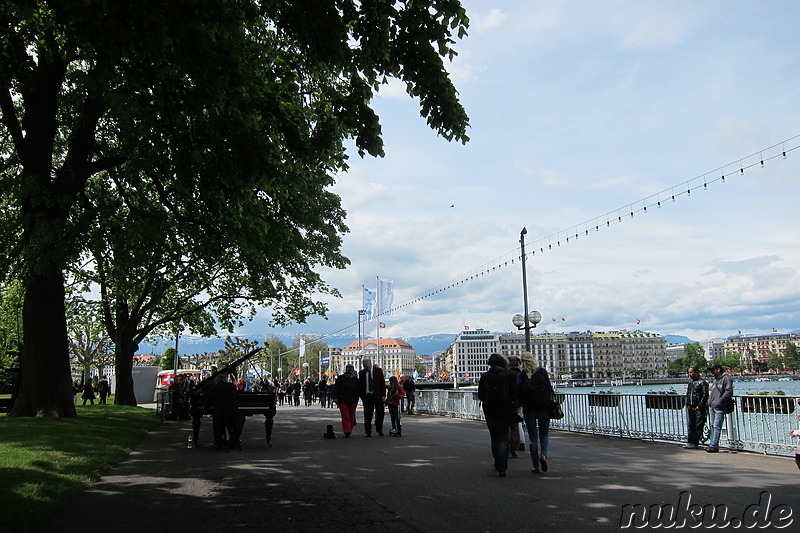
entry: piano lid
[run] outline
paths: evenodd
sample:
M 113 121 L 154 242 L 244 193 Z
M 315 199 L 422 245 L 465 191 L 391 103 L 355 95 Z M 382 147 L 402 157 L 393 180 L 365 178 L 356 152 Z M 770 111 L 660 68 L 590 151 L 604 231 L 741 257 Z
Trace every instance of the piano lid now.
M 207 378 L 200 382 L 193 391 L 193 393 L 202 392 L 202 389 L 208 386 L 208 384 L 213 382 L 216 377 L 220 375 L 224 375 L 233 371 L 237 367 L 251 358 L 264 348 L 260 347 L 252 350 L 240 358 L 213 373 Z

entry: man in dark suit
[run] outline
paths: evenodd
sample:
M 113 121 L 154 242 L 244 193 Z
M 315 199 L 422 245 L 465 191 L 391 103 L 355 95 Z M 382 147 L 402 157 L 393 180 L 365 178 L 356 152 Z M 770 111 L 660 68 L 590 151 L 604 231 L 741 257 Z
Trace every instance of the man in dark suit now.
M 359 373 L 359 395 L 362 401 L 364 414 L 365 433 L 366 437 L 371 437 L 372 429 L 372 420 L 374 415 L 375 421 L 375 430 L 379 436 L 383 436 L 383 429 L 382 429 L 385 412 L 384 404 L 386 397 L 386 389 L 384 373 L 382 369 L 374 365 L 370 358 L 362 358 L 362 364 L 363 368 Z
M 239 438 L 240 425 L 238 407 L 238 391 L 230 376 L 216 376 L 217 381 L 211 388 L 206 401 L 206 408 L 213 407 L 213 433 L 215 443 L 219 449 L 226 447 L 230 449 L 236 446 L 242 447 Z

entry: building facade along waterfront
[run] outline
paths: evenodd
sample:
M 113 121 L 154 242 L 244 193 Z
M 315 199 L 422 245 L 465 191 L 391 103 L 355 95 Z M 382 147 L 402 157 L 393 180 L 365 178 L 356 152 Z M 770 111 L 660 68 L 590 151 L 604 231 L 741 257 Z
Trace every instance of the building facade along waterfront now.
M 364 346 L 360 349 L 358 340 L 352 343 L 342 350 L 342 368 L 348 364 L 352 364 L 357 370 L 361 368 L 361 358 L 370 357 L 378 366 L 382 368 L 387 376 L 392 375 L 412 375 L 415 368 L 416 354 L 412 346 L 402 339 L 385 338 L 380 340 L 380 350 L 376 339 L 370 339 L 361 341 Z

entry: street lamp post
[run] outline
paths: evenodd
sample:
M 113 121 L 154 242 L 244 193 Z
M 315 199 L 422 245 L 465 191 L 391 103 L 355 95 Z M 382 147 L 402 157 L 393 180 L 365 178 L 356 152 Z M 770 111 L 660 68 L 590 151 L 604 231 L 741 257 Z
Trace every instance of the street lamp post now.
M 518 330 L 525 330 L 526 342 L 526 351 L 531 352 L 530 329 L 535 328 L 538 323 L 541 322 L 541 314 L 537 311 L 532 311 L 527 316 L 527 322 L 523 314 L 516 314 L 512 319 L 512 323 L 516 326 Z
M 541 315 L 537 310 L 529 313 L 527 287 L 526 261 L 525 242 L 525 237 L 527 230 L 524 226 L 520 233 L 521 255 L 524 309 L 524 315 L 515 315 L 512 320 L 513 324 L 519 329 L 525 329 L 526 351 L 531 352 L 531 342 L 530 329 L 535 327 L 541 320 Z
M 358 347 L 359 361 L 363 356 L 363 350 L 362 329 L 361 327 L 362 323 L 362 318 L 366 312 L 364 309 L 358 309 Z

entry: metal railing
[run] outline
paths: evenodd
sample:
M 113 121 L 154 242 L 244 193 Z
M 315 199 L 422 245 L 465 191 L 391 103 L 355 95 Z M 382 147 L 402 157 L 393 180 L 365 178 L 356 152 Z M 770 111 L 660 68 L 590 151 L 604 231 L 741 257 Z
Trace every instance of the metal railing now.
M 558 393 L 565 415 L 563 419 L 551 421 L 551 429 L 660 442 L 685 443 L 687 429 L 684 396 L 665 394 L 568 394 Z M 798 396 L 735 396 L 736 407 L 733 413 L 725 417 L 719 445 L 732 449 L 778 455 L 793 456 L 797 448 L 797 439 L 790 436 L 790 430 L 798 427 Z M 483 420 L 483 413 L 475 390 L 417 390 L 416 408 L 419 412 L 466 419 Z M 702 442 L 707 442 L 709 431 L 708 421 Z

